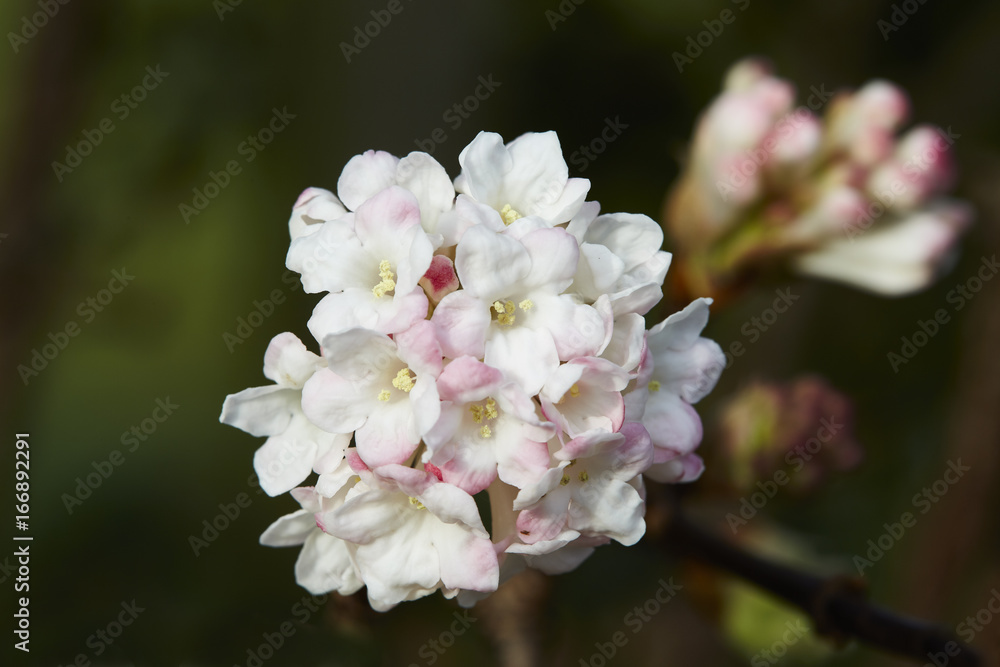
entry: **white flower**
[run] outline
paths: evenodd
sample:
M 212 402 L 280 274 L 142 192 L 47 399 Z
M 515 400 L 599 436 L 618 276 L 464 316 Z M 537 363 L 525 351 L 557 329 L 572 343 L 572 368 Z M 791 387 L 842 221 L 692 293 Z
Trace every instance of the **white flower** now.
M 600 354 L 610 337 L 611 316 L 593 307 L 578 303 L 562 292 L 571 284 L 576 270 L 579 248 L 574 238 L 561 228 L 537 229 L 518 239 L 480 227 L 474 227 L 466 232 L 457 247 L 455 265 L 463 289 L 443 297 L 432 317 L 445 355 L 452 358 L 466 355 L 482 359 L 515 381 L 530 395 L 536 393 L 562 360 Z
M 350 432 L 332 433 L 322 430 L 306 417 L 302 409 L 302 388 L 315 372 L 324 366 L 322 358 L 308 351 L 298 338 L 290 333 L 282 333 L 272 340 L 265 353 L 264 374 L 277 384 L 247 389 L 227 397 L 219 420 L 256 436 L 269 436 L 254 456 L 254 464 L 262 489 L 271 496 L 287 492 L 303 481 L 314 470 L 321 473 L 331 471 L 339 464 L 350 441 Z
M 302 403 L 305 413 L 315 423 L 333 432 L 354 432 L 359 455 L 371 466 L 404 462 L 412 455 L 421 439 L 438 420 L 441 408 L 435 381 L 442 368 L 442 359 L 432 324 L 421 320 L 411 328 L 391 338 L 373 331 L 357 328 L 325 337 L 323 346 L 329 367 L 318 372 L 304 385 Z
M 322 291 L 332 292 L 317 304 L 308 328 L 319 342 L 327 335 L 360 326 L 384 333 L 398 333 L 426 316 L 427 299 L 418 282 L 430 266 L 433 251 L 431 243 L 421 226 L 419 206 L 414 196 L 402 188 L 392 186 L 367 199 L 354 213 L 322 224 L 319 230 L 292 241 L 287 258 L 287 267 L 301 273 L 304 290 L 311 293 Z
M 567 167 L 556 132 L 526 133 L 504 146 L 501 135 L 482 131 L 460 154 L 459 160 L 463 171 L 455 181 L 456 190 L 498 211 L 505 223 L 509 224 L 520 217 L 535 216 L 547 222 L 549 226 L 567 222 L 575 216 L 583 202 L 590 187 L 588 179 L 569 178 Z
M 496 555 L 472 497 L 457 487 L 442 482 L 432 473 L 391 464 L 370 471 L 354 452 L 348 459 L 362 478 L 348 493 L 344 504 L 321 517 L 324 530 L 348 543 L 347 548 L 368 589 L 369 601 L 374 609 L 384 611 L 403 601 L 416 599 L 441 589 L 446 597 L 454 597 L 461 590 L 491 592 L 498 587 L 499 569 Z

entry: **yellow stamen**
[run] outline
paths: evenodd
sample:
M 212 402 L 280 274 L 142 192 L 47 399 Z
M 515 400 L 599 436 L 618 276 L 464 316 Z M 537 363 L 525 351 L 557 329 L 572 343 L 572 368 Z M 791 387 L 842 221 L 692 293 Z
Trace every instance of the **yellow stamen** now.
M 532 308 L 534 304 L 530 299 L 526 299 L 521 301 L 518 305 L 520 309 L 526 312 Z
M 492 434 L 492 431 L 489 426 L 484 424 L 480 430 L 481 437 L 486 438 L 490 438 Z
M 414 386 L 414 379 L 416 378 L 410 376 L 410 369 L 407 367 L 400 370 L 392 381 L 392 384 L 395 388 L 405 392 L 410 392 Z
M 652 392 L 658 392 L 661 388 L 661 382 L 654 380 L 649 382 L 648 388 Z
M 480 429 L 480 436 L 483 438 L 491 438 L 493 431 L 489 424 L 483 423 L 489 421 L 493 421 L 497 419 L 499 415 L 495 399 L 488 397 L 484 404 L 474 404 L 469 407 L 474 423 L 483 425 Z
M 578 477 L 581 482 L 586 482 L 589 480 L 589 476 L 587 472 L 588 471 L 583 471 L 579 473 Z
M 373 294 L 376 298 L 381 298 L 394 289 L 396 285 L 395 280 L 395 275 L 392 270 L 389 260 L 382 260 L 379 265 L 379 272 L 380 282 L 375 285 L 372 290 Z
M 498 300 L 493 303 L 493 309 L 497 314 L 497 322 L 502 326 L 510 326 L 514 324 L 516 317 L 513 313 L 515 312 L 515 306 L 513 300 L 508 300 L 504 302 Z
M 500 214 L 504 224 L 508 226 L 523 216 L 508 203 L 501 209 Z
M 491 397 L 487 399 L 486 404 L 484 409 L 484 413 L 487 418 L 493 420 L 498 417 L 498 412 L 496 408 L 496 401 Z
M 382 390 L 378 395 L 378 400 L 381 401 L 386 402 L 390 400 L 391 394 L 388 390 Z
M 413 497 L 409 497 L 409 503 L 417 509 L 423 510 L 427 508 L 417 499 Z
M 578 385 L 576 384 L 575 384 L 570 388 L 569 393 L 571 397 L 578 397 L 580 393 L 580 389 Z
M 560 486 L 564 486 L 570 483 L 570 479 L 569 475 L 564 474 L 560 481 Z
M 483 407 L 479 405 L 473 405 L 469 407 L 473 417 L 473 421 L 477 424 L 482 423 L 483 419 Z

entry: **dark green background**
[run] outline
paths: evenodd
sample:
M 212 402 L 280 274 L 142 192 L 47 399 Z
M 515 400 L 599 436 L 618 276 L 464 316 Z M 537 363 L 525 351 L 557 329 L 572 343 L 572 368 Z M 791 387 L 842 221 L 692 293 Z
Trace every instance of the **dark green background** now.
M 886 40 L 875 23 L 893 13 L 890 3 L 852 2 L 724 2 L 586 1 L 552 28 L 546 14 L 560 2 L 441 2 L 402 0 L 403 10 L 348 64 L 340 47 L 387 2 L 244 2 L 220 17 L 211 0 L 71 2 L 15 53 L 6 36 L 0 50 L 0 212 L 0 243 L 4 470 L 13 470 L 14 432 L 31 433 L 31 655 L 14 652 L 10 664 L 68 665 L 80 652 L 95 657 L 86 640 L 133 598 L 145 610 L 94 665 L 242 665 L 265 632 L 274 632 L 306 593 L 293 582 L 296 551 L 259 547 L 258 533 L 296 503 L 254 493 L 251 458 L 260 441 L 217 422 L 224 395 L 264 383 L 262 355 L 271 336 L 289 329 L 307 341 L 305 323 L 316 300 L 283 281 L 288 212 L 305 186 L 335 188 L 340 169 L 352 155 L 374 147 L 403 156 L 440 126 L 448 136 L 433 153 L 455 177 L 460 149 L 484 128 L 511 139 L 524 131 L 558 130 L 567 158 L 616 117 L 629 126 L 583 173 L 604 210 L 657 214 L 698 112 L 716 94 L 727 66 L 747 54 L 767 55 L 799 89 L 856 87 L 877 76 L 895 81 L 910 92 L 917 120 L 954 128 L 961 175 L 957 193 L 973 201 L 979 214 L 957 265 L 939 284 L 916 296 L 889 301 L 833 285 L 793 280 L 802 300 L 727 372 L 712 398 L 699 406 L 710 432 L 703 449 L 711 457 L 713 416 L 719 400 L 756 377 L 780 380 L 815 371 L 857 400 L 858 437 L 867 450 L 866 462 L 807 499 L 776 497 L 758 526 L 781 524 L 798 537 L 795 548 L 770 546 L 783 556 L 851 570 L 851 557 L 910 506 L 910 496 L 940 476 L 963 436 L 997 426 L 995 365 L 1000 284 L 991 284 L 896 374 L 885 357 L 945 302 L 946 293 L 997 249 L 999 5 L 989 2 L 927 2 Z M 602 549 L 576 572 L 557 578 L 544 634 L 551 664 L 576 665 L 620 629 L 631 639 L 610 665 L 741 665 L 781 635 L 785 616 L 769 622 L 765 602 L 741 592 L 742 614 L 695 594 L 705 579 L 643 544 Z M 952 626 L 984 605 L 997 581 L 995 466 L 989 448 L 965 443 L 982 461 L 970 474 L 980 492 L 952 492 L 869 573 L 876 599 Z M 380 615 L 330 603 L 297 630 L 268 665 L 427 665 L 419 648 L 448 628 L 455 606 L 435 596 Z M 932 610 L 913 602 L 927 545 L 952 540 L 951 527 L 965 521 L 976 526 L 970 548 L 933 576 L 950 594 Z M 740 339 L 741 323 L 768 306 L 774 286 L 763 285 L 710 322 L 708 334 L 723 344 Z M 622 618 L 671 575 L 687 590 L 634 637 Z M 81 325 L 80 334 L 26 387 L 16 370 L 72 319 Z M 251 505 L 197 558 L 187 539 L 241 493 L 250 493 Z M 178 208 L 233 158 L 243 171 L 187 225 Z M 68 514 L 61 497 L 118 448 L 125 462 L 81 505 Z M 728 7 L 737 18 L 681 73 L 670 57 Z M 57 180 L 52 164 L 109 116 L 116 127 L 78 167 Z M 288 299 L 231 353 L 222 338 L 275 289 Z M 852 647 L 832 658 L 810 649 L 787 655 L 783 664 L 894 665 L 868 649 Z M 284 107 L 296 117 L 252 163 L 239 153 L 239 145 Z M 132 453 L 119 440 L 166 397 L 181 407 Z M 76 309 L 123 267 L 136 278 L 90 323 Z M 479 623 L 436 664 L 482 664 L 492 651 Z M 147 65 L 170 73 L 123 121 L 111 110 L 115 99 L 141 82 Z M 502 84 L 459 128 L 449 127 L 442 114 L 474 92 L 479 76 Z M 37 4 L 12 0 L 0 6 L 0 31 L 18 32 Z M 694 486 L 691 503 L 716 521 L 736 504 Z M 3 636 L 11 638 L 12 578 L 3 581 Z M 1000 634 L 999 622 L 976 638 L 986 651 Z M 4 496 L 4 527 L 13 523 L 10 495 Z

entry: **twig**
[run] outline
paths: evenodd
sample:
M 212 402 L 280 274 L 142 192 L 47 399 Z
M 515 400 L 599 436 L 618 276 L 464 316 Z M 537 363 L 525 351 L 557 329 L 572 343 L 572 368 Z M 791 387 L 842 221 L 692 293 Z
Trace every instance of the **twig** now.
M 679 555 L 707 564 L 741 577 L 804 611 L 813 619 L 817 633 L 840 643 L 856 639 L 886 651 L 924 662 L 932 655 L 942 655 L 947 657 L 949 667 L 977 667 L 983 664 L 978 653 L 933 624 L 901 616 L 873 604 L 866 599 L 864 581 L 851 577 L 824 578 L 769 561 L 745 551 L 697 527 L 676 511 L 669 520 L 662 538 L 663 545 Z

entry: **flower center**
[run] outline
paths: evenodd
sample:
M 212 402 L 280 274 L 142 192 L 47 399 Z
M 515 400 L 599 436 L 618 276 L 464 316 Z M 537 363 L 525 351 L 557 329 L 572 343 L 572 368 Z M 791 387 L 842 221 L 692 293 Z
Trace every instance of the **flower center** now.
M 375 285 L 372 289 L 373 295 L 377 298 L 381 298 L 389 292 L 393 291 L 396 285 L 395 280 L 395 275 L 392 270 L 389 260 L 382 260 L 379 265 L 379 274 L 380 282 Z
M 515 305 L 514 301 L 509 299 L 504 301 L 498 300 L 494 302 L 492 307 L 496 315 L 496 320 L 501 327 L 510 327 L 516 322 L 516 316 Z M 534 303 L 529 299 L 523 299 L 516 307 L 521 309 L 523 312 L 527 312 L 534 307 Z
M 654 380 L 650 380 L 648 387 L 650 392 L 658 392 L 661 387 L 661 382 Z
M 517 220 L 524 217 L 508 203 L 500 210 L 500 215 L 505 225 L 508 226 Z
M 392 386 L 397 389 L 404 392 L 410 392 L 415 385 L 415 381 L 416 377 L 410 375 L 411 371 L 407 366 L 402 369 L 401 368 L 391 382 Z M 391 399 L 392 393 L 389 389 L 382 389 L 378 395 L 378 401 L 388 402 Z
M 425 505 L 416 498 L 412 497 L 409 497 L 409 502 L 415 509 L 420 510 L 424 510 L 426 509 Z
M 490 423 L 495 422 L 499 415 L 495 401 L 492 397 L 488 397 L 482 404 L 472 404 L 469 409 L 473 416 L 474 423 L 482 425 L 480 429 L 480 437 L 489 439 L 492 435 L 492 429 Z

